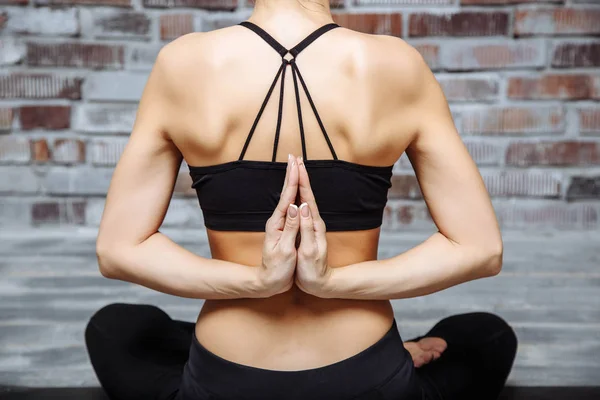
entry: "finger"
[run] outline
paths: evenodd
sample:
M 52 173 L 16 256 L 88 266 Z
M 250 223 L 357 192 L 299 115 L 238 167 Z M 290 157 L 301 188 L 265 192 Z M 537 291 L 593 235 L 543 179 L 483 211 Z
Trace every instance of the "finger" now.
M 302 203 L 299 208 L 300 214 L 300 228 L 301 238 L 299 250 L 300 249 L 304 255 L 309 257 L 316 254 L 317 248 L 317 244 L 316 237 L 314 229 L 314 223 L 311 215 L 310 208 L 307 203 Z
M 298 170 L 296 160 L 296 158 L 292 156 L 288 161 L 288 165 L 287 180 L 281 193 L 279 201 L 274 211 L 272 216 L 275 228 L 280 230 L 284 228 L 285 219 L 287 212 L 288 205 L 295 202 L 296 196 L 298 189 Z
M 288 154 L 288 160 L 286 166 L 286 171 L 284 179 L 284 184 L 281 192 L 282 194 L 285 190 L 286 189 L 289 178 L 289 174 L 292 156 L 291 154 Z
M 295 249 L 295 243 L 297 234 L 299 227 L 300 221 L 299 223 L 298 207 L 294 204 L 289 204 L 286 217 L 285 222 L 279 243 L 282 248 L 285 248 L 290 250 Z
M 310 184 L 310 180 L 302 157 L 298 157 L 297 159 L 299 179 L 299 190 L 300 198 L 301 202 L 306 202 L 310 208 L 311 213 L 314 220 L 319 220 L 320 216 L 319 212 L 313 192 Z

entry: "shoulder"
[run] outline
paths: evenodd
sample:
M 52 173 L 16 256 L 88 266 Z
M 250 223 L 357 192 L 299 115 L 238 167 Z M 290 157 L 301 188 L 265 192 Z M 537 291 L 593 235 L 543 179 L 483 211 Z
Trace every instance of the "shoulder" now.
M 206 32 L 194 32 L 183 35 L 163 46 L 157 55 L 153 69 L 166 81 L 170 89 L 176 91 L 180 89 L 184 90 L 189 89 L 190 81 L 196 84 L 209 81 L 201 78 L 208 76 L 212 71 L 218 70 L 219 64 L 223 62 L 223 42 L 227 40 L 227 36 L 231 36 L 230 28 L 224 28 Z
M 399 98 L 405 100 L 414 100 L 414 96 L 418 96 L 420 88 L 434 77 L 419 51 L 402 39 L 394 36 L 381 34 L 369 34 L 347 29 L 343 30 L 348 33 L 344 39 L 348 45 L 347 49 L 351 56 L 351 65 L 354 73 L 358 71 L 362 76 L 369 78 L 368 81 L 383 92 L 393 91 L 399 94 Z
M 400 38 L 386 35 L 377 35 L 374 50 L 377 54 L 379 61 L 377 68 L 383 82 L 399 92 L 403 99 L 408 101 L 415 100 L 419 95 L 424 85 L 431 81 L 431 79 L 435 79 L 423 57 L 415 48 Z

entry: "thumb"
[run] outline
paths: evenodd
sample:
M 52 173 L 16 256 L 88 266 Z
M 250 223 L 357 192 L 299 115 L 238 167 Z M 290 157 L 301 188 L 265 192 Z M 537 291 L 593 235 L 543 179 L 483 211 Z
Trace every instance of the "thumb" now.
M 284 227 L 279 242 L 282 243 L 290 243 L 295 249 L 295 243 L 297 234 L 299 227 L 299 214 L 297 205 L 292 203 L 288 206 L 285 219 Z

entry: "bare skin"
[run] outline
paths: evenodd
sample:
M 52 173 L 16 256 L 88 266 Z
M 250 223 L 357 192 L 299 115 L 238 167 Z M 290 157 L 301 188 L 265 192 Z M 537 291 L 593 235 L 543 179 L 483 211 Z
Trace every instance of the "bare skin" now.
M 132 134 L 112 178 L 96 245 L 100 270 L 105 277 L 128 281 L 176 296 L 207 299 L 198 316 L 195 332 L 200 342 L 213 353 L 235 362 L 266 369 L 291 370 L 314 368 L 343 360 L 369 347 L 389 330 L 394 316 L 389 300 L 426 295 L 460 283 L 497 274 L 501 267 L 502 243 L 494 211 L 479 172 L 456 131 L 442 91 L 419 53 L 397 37 L 364 34 L 340 27 L 328 32 L 299 54 L 297 62 L 340 159 L 367 165 L 387 166 L 395 163 L 405 150 L 409 157 L 438 231 L 420 245 L 388 260 L 376 260 L 380 229 L 343 232 L 318 232 L 327 245 L 325 264 L 304 262 L 305 277 L 325 266 L 327 279 L 307 278 L 307 284 L 295 282 L 288 289 L 265 285 L 264 244 L 276 232 L 226 232 L 207 230 L 212 258 L 199 257 L 174 243 L 159 231 L 170 200 L 182 159 L 194 166 L 212 165 L 237 159 L 263 98 L 281 62 L 279 56 L 254 33 L 239 25 L 211 31 L 186 35 L 162 47 L 141 99 Z M 254 20 L 289 49 L 318 27 L 332 21 L 330 14 L 306 17 L 295 12 L 268 19 Z M 291 73 L 286 75 L 282 126 L 276 161 L 285 161 L 288 154 L 300 154 L 300 140 Z M 263 114 L 244 159 L 270 160 L 278 111 L 275 93 Z M 308 158 L 330 160 L 331 156 L 306 98 L 301 97 Z M 433 340 L 406 345 L 417 364 L 436 358 L 445 344 Z

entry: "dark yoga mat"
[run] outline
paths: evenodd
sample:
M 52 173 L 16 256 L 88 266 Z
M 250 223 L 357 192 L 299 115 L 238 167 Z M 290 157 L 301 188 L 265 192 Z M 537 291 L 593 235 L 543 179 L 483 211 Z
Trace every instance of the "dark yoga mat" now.
M 29 388 L 0 386 L 0 399 L 5 400 L 109 400 L 100 387 L 71 388 Z M 600 387 L 506 387 L 499 400 L 600 400 Z

